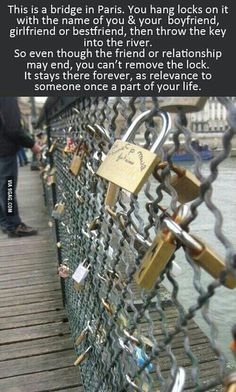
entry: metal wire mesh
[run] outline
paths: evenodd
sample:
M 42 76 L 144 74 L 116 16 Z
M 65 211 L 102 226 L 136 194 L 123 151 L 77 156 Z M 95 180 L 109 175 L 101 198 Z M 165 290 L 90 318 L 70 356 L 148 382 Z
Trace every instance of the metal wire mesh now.
M 76 351 L 79 358 L 81 375 L 85 391 L 93 392 L 110 391 L 145 391 L 172 390 L 181 369 L 185 374 L 184 390 L 205 391 L 220 385 L 230 366 L 220 347 L 217 336 L 217 326 L 212 317 L 209 309 L 216 290 L 225 282 L 228 272 L 236 278 L 235 250 L 224 232 L 224 222 L 219 207 L 212 201 L 212 192 L 220 164 L 229 156 L 232 140 L 236 132 L 236 110 L 229 98 L 219 98 L 219 102 L 227 108 L 229 126 L 222 137 L 222 150 L 209 163 L 209 175 L 202 171 L 202 158 L 192 146 L 192 133 L 177 115 L 172 134 L 173 144 L 158 151 L 161 160 L 167 162 L 161 173 L 161 182 L 151 175 L 138 196 L 120 190 L 117 203 L 112 212 L 104 208 L 108 182 L 97 176 L 96 172 L 116 139 L 121 137 L 137 115 L 149 108 L 152 112 L 132 142 L 149 149 L 162 127 L 155 117 L 158 110 L 158 100 L 154 98 L 75 98 L 64 104 L 60 102 L 54 105 L 41 120 L 46 126 L 49 146 L 55 142 L 55 150 L 49 159 L 50 170 L 56 169 L 56 184 L 48 183 L 49 171 L 44 174 L 45 200 L 51 215 L 56 203 L 65 204 L 64 215 L 54 220 L 59 263 L 68 267 L 68 276 L 63 281 L 64 298 Z M 189 212 L 181 222 L 181 228 L 194 234 L 192 223 L 198 220 L 198 209 L 203 203 L 215 218 L 214 235 L 225 248 L 225 268 L 216 279 L 212 278 L 207 285 L 202 277 L 202 270 L 187 246 L 183 246 L 175 237 L 176 250 L 162 271 L 151 290 L 142 289 L 135 282 L 134 276 L 139 269 L 144 256 L 154 240 L 157 232 L 162 231 L 165 219 L 177 215 L 180 207 L 177 193 L 171 182 L 173 163 L 172 159 L 180 144 L 180 137 L 184 138 L 186 150 L 190 152 L 194 159 L 193 171 L 200 184 L 198 197 L 188 203 Z M 183 251 L 182 269 L 185 262 L 191 267 L 193 297 L 190 308 L 184 308 L 179 297 L 179 283 L 174 271 L 176 267 L 175 258 L 181 247 Z M 83 157 L 81 169 L 78 176 L 71 175 L 70 169 L 73 153 L 64 150 L 70 141 L 85 143 L 87 152 Z M 210 332 L 210 343 L 200 332 L 193 319 L 198 313 L 205 320 Z M 81 263 L 89 271 L 83 283 L 77 286 L 72 275 Z M 88 126 L 104 126 L 108 133 L 107 137 L 89 133 Z M 168 290 L 163 285 L 164 278 L 167 282 Z

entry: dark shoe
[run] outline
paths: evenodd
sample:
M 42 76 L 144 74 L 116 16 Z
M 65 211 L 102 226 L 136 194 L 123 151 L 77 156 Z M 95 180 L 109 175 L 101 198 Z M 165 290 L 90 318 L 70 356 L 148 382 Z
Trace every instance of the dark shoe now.
M 0 227 L 2 231 L 2 233 L 6 234 L 8 232 L 6 228 L 2 226 L 0 226 Z
M 14 230 L 8 231 L 8 237 L 13 237 L 11 238 L 19 237 L 32 236 L 37 234 L 39 232 L 35 229 L 32 229 L 34 228 L 28 226 L 23 223 L 19 224 Z

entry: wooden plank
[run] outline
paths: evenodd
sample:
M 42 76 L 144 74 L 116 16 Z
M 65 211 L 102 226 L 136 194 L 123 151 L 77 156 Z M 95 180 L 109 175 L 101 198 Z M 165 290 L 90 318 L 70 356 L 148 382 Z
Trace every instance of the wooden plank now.
M 58 280 L 54 282 L 44 283 L 46 282 L 41 282 L 37 284 L 20 287 L 7 288 L 3 289 L 1 286 L 1 298 L 7 298 L 17 296 L 19 296 L 23 294 L 38 293 L 42 293 L 51 292 L 60 289 L 60 281 L 58 278 Z
M 78 386 L 77 391 L 82 392 L 83 389 L 79 380 L 78 370 L 74 367 L 69 367 L 67 368 L 59 369 L 50 371 L 21 376 L 6 378 L 0 380 L 0 388 L 1 392 L 46 392 L 57 391 L 61 389 L 65 389 L 69 392 L 69 388 Z
M 59 289 L 47 292 L 43 292 L 33 293 L 33 295 L 30 291 L 26 294 L 24 294 L 17 296 L 13 295 L 9 297 L 0 298 L 0 308 L 3 307 L 13 306 L 17 305 L 26 304 L 30 304 L 50 301 L 54 299 L 61 299 L 61 290 L 58 288 Z
M 67 319 L 65 315 L 64 308 L 63 310 L 55 311 L 51 311 L 40 313 L 24 315 L 20 315 L 3 318 L 0 318 L 0 331 L 8 329 L 9 330 L 16 328 L 29 326 L 46 324 L 58 322 L 62 322 Z M 10 330 L 9 333 L 11 332 Z
M 70 349 L 72 349 L 72 342 L 69 332 L 60 337 L 56 336 L 49 337 L 26 341 L 15 342 L 14 344 L 5 344 L 1 347 L 0 354 L 0 361 L 4 361 L 10 359 L 23 358 L 27 357 L 31 357 L 42 354 L 49 353 L 58 352 Z
M 50 370 L 63 368 L 72 366 L 76 358 L 75 353 L 71 350 L 64 350 L 61 354 L 57 352 L 58 353 L 51 353 L 25 358 L 25 360 L 19 359 L 5 360 L 7 361 L 0 362 L 0 379 L 26 374 L 37 373 Z
M 7 330 L 0 331 L 0 345 L 1 345 L 23 341 L 29 341 L 35 339 L 40 339 L 45 337 L 56 336 L 60 336 L 64 334 L 69 332 L 68 323 L 52 323 L 54 324 L 38 325 L 29 327 L 25 327 L 12 329 L 10 334 Z
M 12 255 L 10 259 L 10 263 L 7 258 L 1 260 L 1 267 L 4 267 L 9 268 L 9 266 L 15 267 L 16 266 L 20 266 L 40 264 L 44 264 L 48 265 L 49 263 L 49 259 L 44 257 L 40 252 L 39 254 L 35 255 L 32 258 L 32 255 L 23 255 L 19 262 L 19 257 L 17 256 Z M 52 263 L 52 265 L 57 265 L 57 262 L 53 250 L 51 253 L 50 259 L 50 263 Z
M 5 307 L 1 308 L 0 317 L 1 318 L 3 318 L 11 316 L 33 314 L 39 313 L 45 311 L 55 310 L 57 309 L 62 310 L 63 306 L 61 298 L 59 299 L 54 299 L 50 301 L 34 304 L 26 304 L 7 307 Z
M 54 283 L 58 280 L 59 280 L 57 276 L 55 274 L 55 277 L 45 276 L 43 278 L 41 277 L 35 277 L 33 281 L 26 278 L 27 279 L 22 279 L 11 281 L 6 281 L 1 283 L 1 289 L 15 288 L 19 287 L 23 287 L 30 286 L 30 287 L 35 285 L 42 284 L 42 282 L 47 283 Z
M 10 266 L 9 268 L 9 265 L 4 267 L 1 266 L 1 275 L 4 275 L 11 274 L 15 277 L 15 273 L 22 272 L 27 272 L 32 270 L 36 270 L 38 271 L 43 270 L 47 273 L 48 270 L 53 270 L 54 272 L 57 271 L 57 263 L 49 263 L 51 264 L 46 263 L 44 264 L 39 261 L 38 262 L 34 264 L 20 265 Z
M 52 266 L 50 268 L 44 269 L 46 270 L 42 269 L 33 268 L 29 271 L 17 272 L 10 274 L 0 274 L 0 285 L 1 283 L 1 282 L 14 281 L 24 279 L 32 279 L 32 281 L 33 281 L 35 277 L 41 277 L 43 278 L 47 276 L 54 277 L 58 277 L 57 275 L 57 271 L 56 267 Z

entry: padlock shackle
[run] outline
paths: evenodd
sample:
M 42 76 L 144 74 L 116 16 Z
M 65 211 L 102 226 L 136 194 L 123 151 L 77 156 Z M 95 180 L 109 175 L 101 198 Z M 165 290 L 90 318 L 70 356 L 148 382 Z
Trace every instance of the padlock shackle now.
M 155 114 L 155 116 L 157 116 L 161 118 L 163 123 L 161 131 L 153 145 L 150 151 L 156 153 L 159 148 L 163 145 L 167 138 L 171 129 L 171 121 L 169 113 L 158 110 Z M 151 117 L 152 110 L 147 110 L 136 117 L 121 140 L 124 141 L 131 141 L 133 137 L 137 132 L 138 128 L 147 120 Z
M 202 245 L 198 242 L 189 234 L 180 227 L 177 223 L 172 220 L 168 218 L 165 218 L 163 221 L 164 224 L 172 234 L 176 237 L 187 247 L 195 251 L 200 253 L 203 249 Z
M 127 131 L 123 136 L 121 140 L 124 141 L 128 141 L 132 140 L 132 137 L 136 134 L 139 127 L 147 120 L 148 120 L 152 112 L 152 110 L 148 110 L 144 112 L 143 112 L 134 119 L 134 120 L 129 127 Z
M 182 392 L 183 388 L 184 389 L 186 375 L 185 377 L 185 371 L 182 367 L 178 367 L 180 368 L 177 368 L 175 373 L 174 378 L 169 384 L 169 385 L 161 390 L 161 392 Z
M 171 119 L 169 113 L 162 111 L 158 111 L 157 114 L 162 120 L 163 123 L 162 128 L 156 140 L 150 150 L 151 152 L 155 153 L 162 147 L 166 140 L 169 135 L 171 128 Z

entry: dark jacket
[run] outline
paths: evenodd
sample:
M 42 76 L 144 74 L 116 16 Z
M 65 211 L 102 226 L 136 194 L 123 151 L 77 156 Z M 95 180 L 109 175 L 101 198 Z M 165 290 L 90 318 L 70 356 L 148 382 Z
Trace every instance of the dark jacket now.
M 27 132 L 25 132 L 21 125 L 20 113 L 16 97 L 0 97 L 0 156 L 4 156 L 15 155 L 20 146 L 28 148 L 32 148 L 34 144 L 34 139 L 29 136 Z

